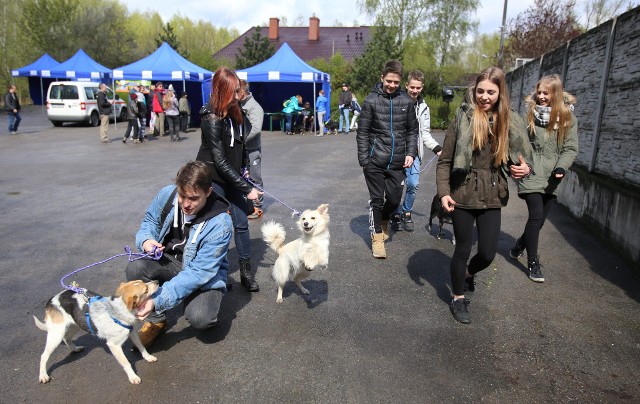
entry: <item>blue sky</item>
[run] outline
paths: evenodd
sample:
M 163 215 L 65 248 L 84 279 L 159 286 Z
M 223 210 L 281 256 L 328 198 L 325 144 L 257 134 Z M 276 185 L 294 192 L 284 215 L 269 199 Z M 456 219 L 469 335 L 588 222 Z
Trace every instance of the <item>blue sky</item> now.
M 333 26 L 337 20 L 346 26 L 353 26 L 355 21 L 360 25 L 368 25 L 372 23 L 359 13 L 356 0 L 313 0 L 297 1 L 293 0 L 265 1 L 227 1 L 222 8 L 221 3 L 210 1 L 204 2 L 200 0 L 154 0 L 150 2 L 135 0 L 119 0 L 131 11 L 142 11 L 149 10 L 158 11 L 165 20 L 170 19 L 174 14 L 179 13 L 194 20 L 200 19 L 211 22 L 216 27 L 236 28 L 241 33 L 256 25 L 266 25 L 270 17 L 277 17 L 286 16 L 291 23 L 301 14 L 305 22 L 314 14 L 319 18 L 321 26 Z M 502 20 L 504 0 L 481 0 L 481 5 L 477 12 L 476 17 L 480 24 L 479 29 L 480 33 L 499 32 Z M 507 19 L 513 18 L 533 4 L 533 0 L 510 0 L 507 9 Z

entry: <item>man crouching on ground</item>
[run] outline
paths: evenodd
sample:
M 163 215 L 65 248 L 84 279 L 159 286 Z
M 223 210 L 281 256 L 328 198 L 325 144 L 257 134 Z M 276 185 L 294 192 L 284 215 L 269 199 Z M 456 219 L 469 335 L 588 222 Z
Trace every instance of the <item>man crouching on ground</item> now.
M 127 280 L 159 281 L 161 288 L 137 310 L 137 318 L 146 319 L 139 332 L 141 341 L 147 348 L 168 326 L 163 312 L 184 302 L 185 319 L 196 329 L 201 330 L 215 326 L 222 298 L 226 290 L 228 263 L 227 255 L 233 230 L 231 218 L 228 213 L 229 203 L 212 190 L 212 178 L 210 168 L 203 162 L 188 162 L 178 171 L 175 183 L 164 188 L 154 198 L 146 212 L 140 228 L 136 235 L 137 248 L 147 253 L 159 250 L 164 252 L 160 260 L 141 259 L 128 263 L 126 270 Z

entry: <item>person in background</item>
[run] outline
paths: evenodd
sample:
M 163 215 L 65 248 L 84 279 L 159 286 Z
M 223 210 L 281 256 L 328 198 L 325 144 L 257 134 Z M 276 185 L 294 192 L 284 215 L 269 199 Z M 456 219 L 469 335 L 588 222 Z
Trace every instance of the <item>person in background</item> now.
M 304 103 L 303 108 L 302 114 L 303 118 L 302 124 L 303 126 L 303 135 L 305 132 L 309 132 L 313 130 L 312 126 L 314 122 L 314 119 L 313 110 L 310 104 L 308 101 Z
M 130 93 L 127 111 L 127 115 L 128 125 L 122 140 L 123 143 L 125 143 L 131 134 L 134 139 L 134 143 L 140 143 L 138 139 L 139 128 L 138 123 L 138 118 L 139 112 L 137 104 L 137 95 L 132 88 Z
M 287 135 L 293 135 L 293 131 L 295 128 L 295 123 L 297 122 L 298 116 L 301 112 L 303 108 L 299 105 L 302 103 L 302 96 L 300 95 L 292 96 L 292 97 L 284 103 L 284 107 L 282 111 L 285 115 L 286 119 L 285 127 L 285 131 Z M 295 120 L 292 119 L 295 114 Z
M 8 90 L 4 97 L 5 109 L 8 115 L 8 128 L 9 134 L 17 134 L 19 125 L 21 121 L 20 111 L 21 109 L 20 103 L 16 91 L 16 86 L 12 84 L 8 86 Z
M 100 139 L 102 143 L 112 143 L 108 136 L 108 131 L 110 115 L 112 111 L 112 102 L 108 99 L 106 91 L 106 83 L 99 83 L 99 90 L 97 94 L 97 101 L 98 109 L 100 117 L 100 127 L 99 131 L 100 135 Z
M 353 113 L 353 115 L 350 126 L 350 130 L 353 129 L 357 130 L 358 127 L 357 120 L 359 116 L 361 111 L 361 107 L 357 100 L 357 99 L 354 93 L 352 100 L 350 108 Z
M 323 136 L 325 132 L 325 126 L 324 124 L 325 120 L 325 116 L 328 110 L 328 101 L 325 95 L 324 90 L 320 90 L 316 102 L 316 107 L 318 119 L 319 131 L 315 136 Z
M 551 208 L 555 203 L 560 183 L 578 155 L 578 122 L 572 111 L 577 98 L 563 90 L 563 83 L 558 75 L 544 76 L 537 84 L 535 90 L 525 101 L 528 106 L 526 117 L 529 139 L 533 148 L 533 174 L 518 181 L 518 195 L 526 201 L 528 212 L 528 218 L 523 233 L 510 251 L 511 258 L 518 259 L 526 248 L 527 254 L 529 277 L 533 282 L 544 282 L 538 250 L 540 231 Z
M 157 130 L 159 136 L 161 137 L 165 135 L 165 113 L 163 107 L 163 100 L 165 92 L 164 87 L 162 82 L 157 82 L 155 87 L 154 96 L 152 103 L 153 112 L 155 113 L 156 117 L 154 125 L 154 130 Z
M 497 251 L 501 224 L 501 208 L 507 205 L 509 195 L 507 175 L 517 179 L 531 175 L 531 147 L 527 138 L 525 124 L 516 112 L 511 111 L 504 72 L 497 67 L 489 67 L 477 76 L 474 85 L 470 87 L 465 100 L 458 109 L 446 132 L 443 149 L 437 164 L 436 173 L 437 190 L 443 208 L 451 215 L 456 243 L 450 266 L 453 299 L 450 303 L 450 310 L 456 320 L 467 325 L 471 321 L 468 309 L 469 301 L 465 296 L 465 291 L 473 292 L 475 288 L 474 276 L 491 264 Z M 474 242 L 474 223 L 477 233 L 477 253 L 469 260 Z
M 249 158 L 245 142 L 249 129 L 239 102 L 242 92 L 239 79 L 233 70 L 221 65 L 216 71 L 212 79 L 212 88 L 210 100 L 200 111 L 201 119 L 201 145 L 197 155 L 197 160 L 206 162 L 213 167 L 213 190 L 231 203 L 230 211 L 234 228 L 234 237 L 239 263 L 242 284 L 251 292 L 259 292 L 259 286 L 252 275 L 250 257 L 250 238 L 247 214 L 253 212 L 253 203 L 249 204 L 258 198 L 261 192 L 255 188 L 244 179 L 243 173 L 248 172 Z
M 136 90 L 139 115 L 138 113 L 139 125 L 139 133 L 138 138 L 141 142 L 144 141 L 144 134 L 146 129 L 147 115 L 148 115 L 147 100 L 144 89 L 144 87 L 141 83 Z
M 406 169 L 406 178 L 405 182 L 406 188 L 405 196 L 403 202 L 391 217 L 390 221 L 391 229 L 395 231 L 400 231 L 403 227 L 405 231 L 411 232 L 414 231 L 414 224 L 411 213 L 419 185 L 421 169 L 421 164 L 425 147 L 439 156 L 441 153 L 442 147 L 435 141 L 430 132 L 430 113 L 429 108 L 424 100 L 420 95 L 424 85 L 424 74 L 419 70 L 414 70 L 409 73 L 406 88 L 407 92 L 414 104 L 414 109 L 419 125 L 419 130 L 417 142 L 418 146 L 418 154 L 412 166 Z
M 264 188 L 261 172 L 261 130 L 263 125 L 264 115 L 263 109 L 254 98 L 249 90 L 249 83 L 244 80 L 240 80 L 241 95 L 240 104 L 251 126 L 250 133 L 246 136 L 245 144 L 249 157 L 250 164 L 249 169 L 250 179 L 262 189 Z M 253 212 L 248 215 L 248 219 L 255 219 L 260 218 L 263 214 L 263 195 L 259 195 L 257 199 L 253 200 Z
M 417 144 L 418 124 L 411 99 L 400 88 L 403 72 L 402 64 L 395 59 L 387 62 L 381 75 L 381 79 L 363 102 L 360 123 L 356 134 L 358 161 L 363 170 L 370 198 L 370 223 L 373 258 L 386 258 L 387 254 L 384 243 L 389 237 L 388 225 L 391 214 L 395 211 L 401 200 L 406 168 L 411 166 L 417 153 Z
M 181 131 L 186 133 L 188 128 L 189 123 L 191 114 L 191 109 L 189 101 L 187 97 L 187 92 L 183 91 L 181 97 L 179 101 L 180 126 L 180 131 Z
M 167 328 L 166 311 L 181 304 L 185 318 L 195 330 L 205 330 L 217 325 L 220 306 L 225 293 L 228 273 L 228 253 L 232 232 L 232 221 L 228 213 L 229 203 L 213 191 L 211 169 L 206 163 L 191 161 L 182 166 L 177 174 L 174 185 L 166 186 L 157 194 L 148 207 L 136 236 L 136 244 L 139 250 L 149 254 L 161 251 L 162 255 L 159 260 L 143 259 L 128 262 L 126 269 L 126 280 L 158 281 L 161 285 L 157 292 L 137 308 L 136 317 L 144 322 L 139 332 L 140 340 L 145 347 L 150 346 Z
M 138 118 L 139 131 L 138 132 L 138 138 L 139 142 L 144 142 L 145 136 L 146 118 L 148 111 L 147 109 L 146 98 L 144 94 L 144 88 L 141 84 L 137 93 L 136 91 L 137 98 Z
M 342 83 L 342 91 L 339 96 L 339 109 L 340 115 L 338 132 L 344 132 L 345 134 L 349 134 L 350 114 L 350 108 L 353 97 L 352 91 L 349 91 L 349 87 L 346 83 Z M 344 120 L 344 127 L 343 124 L 343 118 Z
M 157 98 L 155 91 L 155 85 L 150 85 L 148 95 L 147 93 L 146 98 L 149 114 L 149 130 L 148 134 L 151 135 L 155 133 L 155 122 L 157 118 L 156 109 L 161 108 L 159 105 L 157 106 L 154 104 L 158 103 Z
M 169 126 L 169 133 L 171 137 L 171 141 L 175 142 L 180 140 L 179 131 L 179 103 L 177 99 L 173 90 L 168 90 L 164 96 L 162 107 Z

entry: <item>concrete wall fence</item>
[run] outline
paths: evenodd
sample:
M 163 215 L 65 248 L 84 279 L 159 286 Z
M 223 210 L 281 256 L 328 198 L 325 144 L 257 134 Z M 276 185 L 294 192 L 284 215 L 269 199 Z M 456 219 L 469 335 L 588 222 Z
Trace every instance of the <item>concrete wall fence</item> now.
M 538 80 L 545 75 L 560 74 L 566 91 L 577 97 L 577 104 L 574 112 L 578 120 L 578 130 L 580 141 L 579 156 L 562 184 L 558 199 L 577 218 L 619 247 L 621 252 L 633 261 L 636 265 L 640 265 L 640 6 L 629 11 L 591 30 L 560 47 L 508 73 L 507 78 L 512 108 L 522 114 L 525 110 L 524 97 L 532 93 Z

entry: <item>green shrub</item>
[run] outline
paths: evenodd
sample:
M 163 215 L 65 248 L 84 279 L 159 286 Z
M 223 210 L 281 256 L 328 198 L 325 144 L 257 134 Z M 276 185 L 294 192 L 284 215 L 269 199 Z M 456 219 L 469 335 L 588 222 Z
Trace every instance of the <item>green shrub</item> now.
M 456 92 L 453 101 L 449 103 L 444 102 L 441 97 L 437 97 L 429 96 L 425 97 L 425 101 L 430 109 L 431 129 L 446 129 L 450 121 L 454 118 L 456 109 L 460 106 L 463 98 L 462 94 Z

